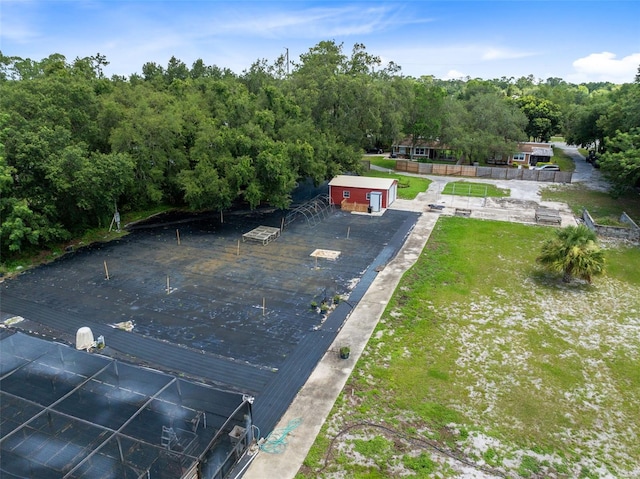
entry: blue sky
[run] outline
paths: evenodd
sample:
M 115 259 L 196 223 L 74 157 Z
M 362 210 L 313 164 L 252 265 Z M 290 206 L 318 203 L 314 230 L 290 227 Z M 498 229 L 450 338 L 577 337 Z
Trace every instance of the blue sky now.
M 61 53 L 69 60 L 101 53 L 111 63 L 105 70 L 106 75 L 139 73 L 144 63 L 153 62 L 165 66 L 172 55 L 190 66 L 200 57 L 207 65 L 217 65 L 240 73 L 260 58 L 271 63 L 288 48 L 290 59 L 294 61 L 320 41 L 331 40 L 344 44 L 344 52 L 348 54 L 355 43 L 364 43 L 368 52 L 400 65 L 405 76 L 433 75 L 438 78 L 495 78 L 533 75 L 537 79 L 556 77 L 575 83 L 591 81 L 632 82 L 640 64 L 640 0 L 506 1 L 293 1 L 176 1 L 72 0 L 62 1 L 22 0 L 1 0 L 0 5 L 0 49 L 4 55 L 40 60 L 54 53 Z

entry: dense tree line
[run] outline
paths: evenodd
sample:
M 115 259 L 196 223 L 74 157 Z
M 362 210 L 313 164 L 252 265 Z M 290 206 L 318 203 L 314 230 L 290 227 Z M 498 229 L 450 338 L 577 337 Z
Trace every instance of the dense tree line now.
M 625 84 L 609 90 L 596 90 L 589 97 L 589 101 L 570 105 L 566 113 L 564 133 L 568 142 L 589 148 L 600 155 L 600 164 L 603 171 L 612 182 L 614 194 L 619 194 L 631 188 L 640 186 L 640 67 L 633 83 Z
M 623 187 L 637 183 L 640 167 L 640 81 L 620 86 L 604 84 L 571 85 L 555 77 L 542 82 L 531 77 L 440 81 L 429 76 L 415 78 L 403 76 L 399 65 L 385 64 L 357 43 L 347 55 L 342 45 L 327 40 L 316 45 L 289 66 L 282 56 L 272 63 L 260 59 L 240 75 L 198 59 L 191 67 L 172 57 L 166 67 L 153 63 L 144 64 L 141 75 L 104 77 L 107 59 L 100 54 L 71 61 L 56 53 L 40 61 L 0 55 L 0 239 L 3 256 L 68 238 L 89 228 L 108 224 L 116 207 L 122 212 L 165 204 L 200 209 L 224 210 L 239 204 L 254 208 L 264 204 L 287 209 L 297 180 L 310 178 L 317 184 L 339 173 L 359 170 L 362 149 L 386 148 L 401 139 L 440 141 L 458 152 L 465 161 L 477 161 L 514 152 L 518 140 L 548 141 L 553 134 L 565 134 L 570 142 L 597 148 L 602 155 L 603 168 Z

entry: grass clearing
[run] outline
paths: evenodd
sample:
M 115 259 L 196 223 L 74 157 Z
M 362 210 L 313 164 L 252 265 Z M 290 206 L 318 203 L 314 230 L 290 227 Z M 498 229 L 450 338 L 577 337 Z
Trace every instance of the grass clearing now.
M 618 198 L 614 198 L 607 192 L 592 190 L 581 184 L 563 185 L 549 186 L 541 191 L 541 197 L 543 201 L 557 201 L 567 203 L 577 217 L 582 216 L 582 211 L 586 208 L 597 223 L 608 224 L 618 222 L 623 211 L 627 213 L 636 223 L 640 225 L 640 195 L 636 192 L 630 192 Z
M 371 164 L 380 167 L 389 169 L 394 171 L 396 164 L 396 160 L 387 158 L 380 156 L 374 157 L 368 157 L 365 159 L 370 160 Z
M 399 198 L 410 200 L 415 199 L 418 194 L 426 191 L 431 183 L 431 180 L 424 178 L 416 177 L 384 172 L 382 171 L 371 170 L 366 172 L 364 176 L 373 177 L 398 179 L 398 185 L 397 194 Z
M 442 216 L 417 263 L 404 276 L 297 477 L 302 478 L 367 477 L 490 477 L 489 472 L 511 477 L 637 477 L 640 466 L 640 426 L 637 421 L 637 405 L 640 400 L 640 276 L 640 248 L 608 248 L 608 273 L 590 285 L 579 282 L 567 284 L 535 267 L 535 258 L 543 241 L 552 234 L 552 228 Z M 383 433 L 375 427 L 348 428 L 361 421 L 386 426 L 394 433 Z M 328 464 L 323 463 L 331 440 L 335 437 Z M 463 458 L 477 467 L 466 465 L 454 458 Z
M 477 197 L 509 197 L 511 192 L 507 189 L 501 189 L 492 184 L 484 183 L 477 183 L 465 181 L 454 181 L 446 184 L 442 192 L 442 194 Z
M 561 171 L 575 171 L 575 163 L 571 156 L 568 155 L 564 150 L 560 148 L 554 147 L 553 150 L 553 163 L 557 164 L 560 167 Z

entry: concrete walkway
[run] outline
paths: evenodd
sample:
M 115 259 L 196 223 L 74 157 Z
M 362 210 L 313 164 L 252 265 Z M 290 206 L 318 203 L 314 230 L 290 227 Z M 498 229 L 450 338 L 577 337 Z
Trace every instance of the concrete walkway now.
M 301 424 L 288 434 L 286 448 L 281 454 L 272 454 L 256 451 L 252 461 L 242 477 L 246 479 L 260 479 L 276 477 L 283 479 L 294 478 L 304 460 L 364 349 L 402 276 L 418 259 L 440 215 L 455 215 L 457 210 L 470 210 L 470 217 L 535 224 L 535 208 L 540 207 L 556 209 L 560 214 L 563 226 L 577 224 L 567 204 L 540 201 L 539 189 L 541 185 L 535 182 L 511 181 L 488 181 L 499 187 L 510 189 L 512 193 L 510 198 L 501 199 L 460 197 L 440 194 L 448 181 L 459 181 L 459 178 L 429 177 L 432 181 L 428 190 L 413 200 L 397 199 L 391 208 L 423 213 L 398 254 L 377 276 L 361 300 L 346 321 L 331 347 L 323 357 L 278 424 L 277 429 L 286 428 L 292 420 L 302 420 Z M 338 349 L 344 345 L 350 345 L 351 354 L 348 360 L 341 360 L 338 355 Z M 444 208 L 439 212 L 431 212 L 428 204 L 440 204 Z

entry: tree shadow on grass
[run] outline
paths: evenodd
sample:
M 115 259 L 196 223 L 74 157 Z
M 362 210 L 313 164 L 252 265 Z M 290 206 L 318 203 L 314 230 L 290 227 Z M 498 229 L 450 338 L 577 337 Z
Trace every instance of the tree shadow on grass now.
M 568 283 L 563 281 L 563 275 L 560 273 L 553 273 L 540 268 L 531 268 L 528 273 L 528 276 L 538 288 L 548 291 L 561 291 L 582 292 L 587 293 L 593 291 L 594 287 L 594 283 L 590 284 L 586 281 L 578 278 L 574 278 Z

